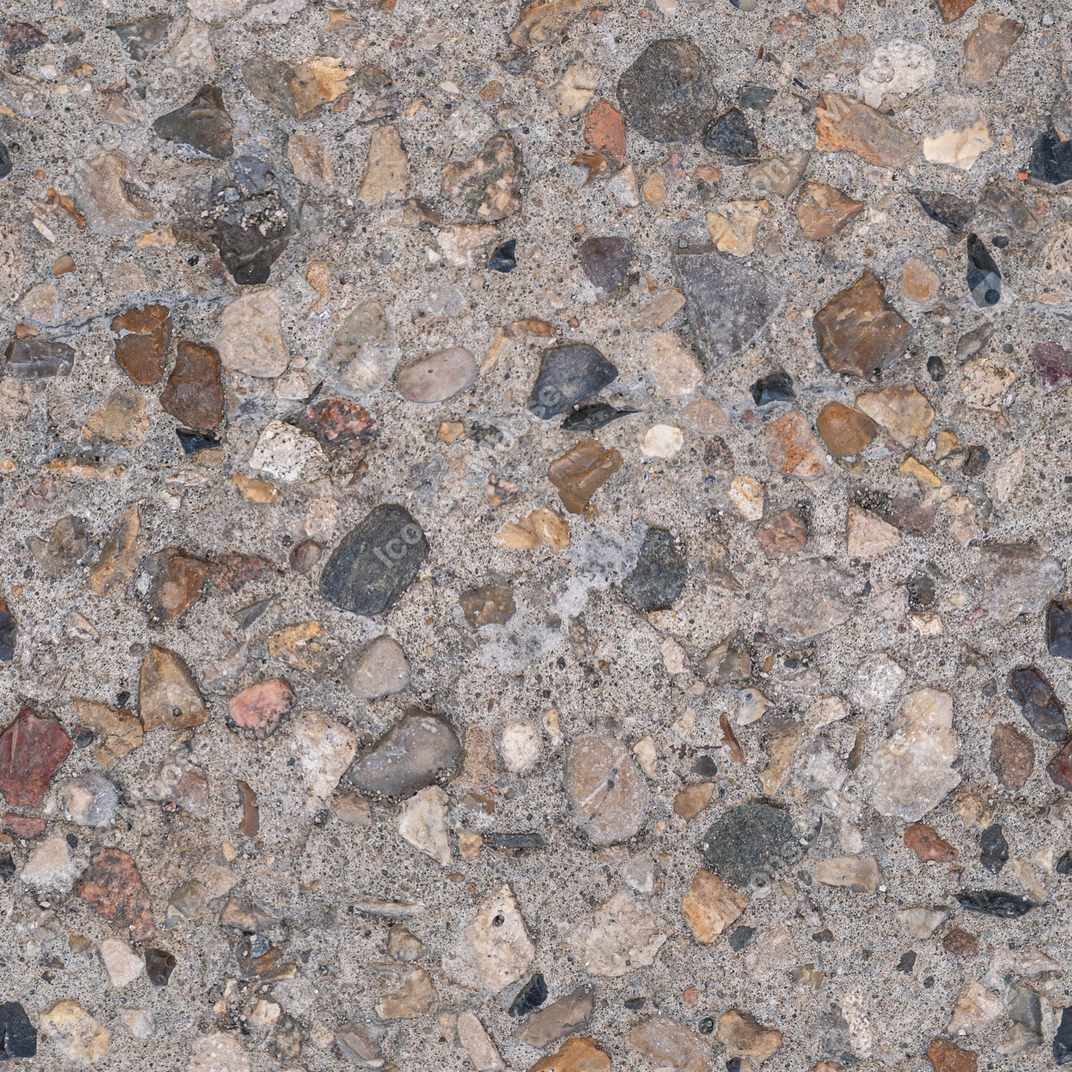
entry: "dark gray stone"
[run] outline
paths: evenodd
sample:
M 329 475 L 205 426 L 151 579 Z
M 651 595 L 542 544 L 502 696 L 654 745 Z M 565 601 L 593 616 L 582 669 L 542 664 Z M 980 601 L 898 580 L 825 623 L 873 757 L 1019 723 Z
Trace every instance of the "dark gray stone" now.
M 6 372 L 15 378 L 35 380 L 69 375 L 74 367 L 75 349 L 65 343 L 39 336 L 12 340 L 6 352 Z
M 1009 672 L 1006 685 L 1007 694 L 1020 710 L 1025 719 L 1040 736 L 1049 741 L 1062 742 L 1068 737 L 1068 729 L 1063 706 L 1050 685 L 1035 668 L 1017 668 Z
M 1061 1010 L 1061 1019 L 1053 1041 L 1053 1054 L 1055 1062 L 1059 1067 L 1072 1061 L 1072 1007 L 1067 1007 Z
M 638 610 L 645 612 L 669 609 L 682 591 L 687 579 L 687 559 L 674 536 L 666 529 L 651 526 L 645 534 L 634 570 L 623 580 L 621 588 L 623 596 Z
M 703 142 L 704 147 L 727 158 L 726 163 L 748 163 L 758 159 L 758 143 L 755 134 L 742 111 L 736 107 L 730 109 L 714 121 L 704 133 Z
M 132 21 L 110 24 L 107 28 L 117 35 L 122 45 L 132 59 L 136 61 L 142 61 L 154 53 L 165 40 L 171 17 L 165 13 L 145 16 Z
M 993 873 L 999 873 L 1007 862 L 1009 858 L 1009 847 L 1007 841 L 999 824 L 992 824 L 983 831 L 980 837 L 980 857 L 982 866 Z
M 593 403 L 578 408 L 568 413 L 560 426 L 565 430 L 583 432 L 597 431 L 618 418 L 639 412 L 631 408 L 617 408 L 607 403 Z
M 779 368 L 759 379 L 750 387 L 750 392 L 757 406 L 762 407 L 777 402 L 789 402 L 794 400 L 796 396 L 791 376 L 783 369 Z
M 786 811 L 759 799 L 753 799 L 727 812 L 709 828 L 701 844 L 706 866 L 730 885 L 741 891 L 768 883 L 778 871 L 799 861 L 804 852 L 795 833 L 791 818 Z
M 1055 130 L 1050 129 L 1039 134 L 1034 144 L 1028 167 L 1031 177 L 1051 185 L 1061 185 L 1072 180 L 1072 142 L 1062 140 Z
M 1021 896 L 997 890 L 978 889 L 961 891 L 954 896 L 962 907 L 968 910 L 1001 918 L 1013 919 L 1021 917 L 1033 908 L 1038 907 L 1036 903 Z
M 687 141 L 698 137 L 717 103 L 713 69 L 703 52 L 687 39 L 662 39 L 651 43 L 620 78 L 617 90 L 618 101 L 628 126 L 652 141 L 665 142 Z
M 233 121 L 225 106 L 220 88 L 210 84 L 202 87 L 188 103 L 159 117 L 153 124 L 153 130 L 159 137 L 188 147 L 216 159 L 225 159 L 233 154 Z
M 360 524 L 347 535 L 329 558 L 320 578 L 320 594 L 329 602 L 352 613 L 371 617 L 388 611 L 413 584 L 429 551 L 429 546 L 421 528 L 405 508 L 392 504 L 382 504 L 371 511 Z
M 236 159 L 231 178 L 213 183 L 210 216 L 213 222 L 211 236 L 225 265 L 238 285 L 258 285 L 268 281 L 271 267 L 287 248 L 292 232 L 291 209 L 283 199 L 275 173 L 263 161 L 250 157 Z
M 977 207 L 970 201 L 942 191 L 917 189 L 912 192 L 923 212 L 930 218 L 940 223 L 954 233 L 961 233 L 973 217 Z
M 37 1033 L 29 1019 L 21 1003 L 13 1001 L 0 1003 L 0 1061 L 12 1059 L 22 1059 L 35 1057 L 37 1052 Z
M 407 796 L 453 774 L 462 756 L 462 746 L 453 728 L 441 717 L 418 708 L 410 708 L 392 728 L 351 765 L 348 776 L 350 783 L 362 791 L 390 796 Z
M 617 289 L 625 280 L 634 252 L 633 244 L 628 238 L 612 236 L 586 238 L 581 244 L 578 251 L 582 268 L 590 281 L 598 288 L 608 293 Z
M 996 305 L 1001 300 L 1001 273 L 996 263 L 983 242 L 974 234 L 969 234 L 967 242 L 967 252 L 968 258 L 967 281 L 969 291 L 973 300 L 978 307 L 985 308 Z
M 544 421 L 560 415 L 614 381 L 619 371 L 598 349 L 586 344 L 568 344 L 549 348 L 543 352 L 540 370 L 527 404 L 528 411 Z
M 1072 601 L 1066 600 L 1052 601 L 1047 609 L 1046 620 L 1046 640 L 1048 653 L 1054 657 L 1072 660 Z
M 741 353 L 752 343 L 776 315 L 784 299 L 785 287 L 737 257 L 721 253 L 709 245 L 675 249 L 672 259 L 678 283 L 686 298 L 686 308 L 695 343 L 709 370 L 716 369 L 728 359 Z
M 756 110 L 764 110 L 778 94 L 775 88 L 754 84 L 750 84 L 743 87 L 739 93 L 738 102 L 741 109 Z

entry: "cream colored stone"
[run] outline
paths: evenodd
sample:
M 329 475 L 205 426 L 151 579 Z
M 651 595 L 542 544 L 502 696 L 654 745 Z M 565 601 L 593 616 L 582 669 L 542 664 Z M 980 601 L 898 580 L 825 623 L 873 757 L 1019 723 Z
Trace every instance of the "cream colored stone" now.
M 855 892 L 868 893 L 876 893 L 883 880 L 874 855 L 864 857 L 850 856 L 837 857 L 820 861 L 815 867 L 815 879 L 825 885 L 850 889 Z
M 764 490 L 762 485 L 753 478 L 746 476 L 738 476 L 733 479 L 730 489 L 730 498 L 740 514 L 745 520 L 756 521 L 762 519 L 764 506 Z
M 406 191 L 408 159 L 398 132 L 393 126 L 376 126 L 372 134 L 367 157 L 365 172 L 358 195 L 367 205 L 378 205 L 393 195 L 403 195 Z
M 603 71 L 598 65 L 582 61 L 576 61 L 569 66 L 556 88 L 559 103 L 558 110 L 564 117 L 573 118 L 581 114 L 587 106 L 599 85 Z
M 749 904 L 749 899 L 745 894 L 736 892 L 728 886 L 714 873 L 701 869 L 696 872 L 681 902 L 682 912 L 695 940 L 703 944 L 711 944 L 731 924 L 735 921 Z
M 847 529 L 847 551 L 850 557 L 861 558 L 872 558 L 895 546 L 900 543 L 900 533 L 897 529 L 874 514 L 856 505 L 851 505 L 848 510 Z
M 522 977 L 529 969 L 535 954 L 535 947 L 530 939 L 523 919 L 509 886 L 503 885 L 483 902 L 464 928 L 452 951 L 444 960 L 444 967 L 450 977 L 466 988 L 483 993 L 497 993 Z
M 95 1062 L 107 1054 L 110 1043 L 110 1034 L 86 1009 L 73 1000 L 61 1000 L 40 1015 L 38 1027 L 41 1036 L 49 1040 L 65 1056 L 75 1062 Z
M 751 255 L 754 251 L 757 231 L 764 216 L 770 213 L 769 203 L 764 200 L 756 201 L 742 201 L 722 203 L 706 216 L 707 226 L 713 242 L 720 251 L 743 257 Z
M 258 289 L 237 298 L 224 311 L 216 344 L 222 364 L 225 368 L 259 378 L 272 378 L 282 375 L 286 370 L 290 359 L 283 336 L 278 293 L 273 289 Z
M 648 341 L 646 349 L 646 363 L 655 381 L 657 397 L 675 401 L 686 397 L 702 384 L 704 377 L 703 368 L 691 348 L 686 345 L 678 334 L 670 331 L 652 336 Z
M 923 142 L 923 151 L 925 159 L 933 163 L 946 164 L 965 171 L 970 170 L 979 157 L 993 146 L 985 119 L 981 118 L 974 123 L 961 129 L 949 129 L 932 138 L 925 138 Z
M 431 786 L 419 791 L 404 804 L 399 819 L 398 832 L 407 842 L 445 867 L 451 863 L 451 852 L 447 824 L 447 795 L 439 786 Z
M 659 424 L 648 428 L 640 438 L 639 445 L 641 452 L 646 458 L 669 459 L 675 456 L 681 449 L 684 443 L 684 436 L 680 428 L 671 425 Z

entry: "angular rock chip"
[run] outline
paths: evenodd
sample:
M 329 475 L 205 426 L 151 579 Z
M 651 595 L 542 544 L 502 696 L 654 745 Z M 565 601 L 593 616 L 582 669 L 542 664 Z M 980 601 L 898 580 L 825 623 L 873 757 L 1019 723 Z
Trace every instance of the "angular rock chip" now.
M 687 313 L 697 346 L 709 371 L 718 368 L 723 362 L 745 350 L 759 335 L 778 312 L 785 294 L 784 286 L 736 257 L 722 253 L 710 247 L 696 246 L 672 251 L 672 260 L 679 287 L 685 295 Z
M 600 99 L 589 110 L 585 117 L 584 133 L 587 144 L 597 153 L 601 153 L 611 159 L 619 168 L 624 164 L 626 152 L 627 138 L 625 123 L 620 112 L 604 99 Z
M 829 152 L 845 151 L 853 153 L 869 163 L 879 166 L 894 168 L 903 166 L 916 152 L 915 142 L 877 110 L 867 105 L 834 93 L 821 93 L 816 111 L 816 149 Z
M 648 786 L 624 742 L 610 737 L 587 736 L 576 739 L 570 747 L 565 766 L 565 785 L 576 823 L 587 835 L 593 845 L 604 846 L 627 841 L 638 833 L 644 825 L 649 798 Z
M 175 731 L 189 728 L 207 721 L 208 709 L 185 663 L 175 653 L 153 644 L 149 649 L 142 662 L 139 674 L 138 712 L 145 730 L 149 730 L 161 725 Z
M 791 376 L 784 369 L 778 368 L 757 380 L 750 388 L 750 392 L 757 407 L 763 407 L 778 402 L 792 402 L 796 397 Z
M 853 615 L 853 607 L 844 594 L 850 580 L 831 564 L 821 558 L 811 558 L 797 563 L 784 565 L 777 579 L 768 590 L 767 607 L 767 623 L 774 632 L 787 643 L 803 643 L 813 639 L 846 622 Z
M 508 1015 L 512 1017 L 524 1017 L 544 1004 L 549 994 L 543 974 L 537 973 L 520 991 L 508 1009 Z
M 194 430 L 211 431 L 220 423 L 223 415 L 224 398 L 220 372 L 220 357 L 214 348 L 186 341 L 178 343 L 176 362 L 160 399 L 161 407 L 184 425 Z
M 935 71 L 935 61 L 929 50 L 919 43 L 898 38 L 876 49 L 871 61 L 860 70 L 859 79 L 864 101 L 870 107 L 881 108 L 884 103 L 898 101 L 911 94 L 933 78 Z
M 507 131 L 499 131 L 486 141 L 480 153 L 470 162 L 449 162 L 444 169 L 442 193 L 485 222 L 499 221 L 518 211 L 521 205 L 522 156 L 513 138 Z
M 577 251 L 583 271 L 594 286 L 603 291 L 609 293 L 615 290 L 624 282 L 634 255 L 633 243 L 627 238 L 614 236 L 591 237 L 584 240 Z
M 21 808 L 37 807 L 42 803 L 53 777 L 73 748 L 71 739 L 60 723 L 54 718 L 35 715 L 30 708 L 24 707 L 0 735 L 0 786 L 5 802 L 10 806 Z
M 1068 791 L 1072 791 L 1072 740 L 1065 747 L 1054 756 L 1047 766 L 1047 774 L 1056 785 Z
M 749 904 L 748 897 L 730 888 L 716 875 L 701 868 L 696 873 L 681 902 L 682 913 L 695 940 L 703 944 L 711 944 L 730 924 L 734 922 Z
M 1032 351 L 1033 368 L 1043 388 L 1047 393 L 1072 383 L 1072 353 L 1051 340 L 1037 343 Z
M 766 456 L 773 469 L 803 480 L 812 480 L 822 475 L 826 470 L 825 453 L 804 415 L 796 411 L 791 411 L 768 426 L 766 433 Z
M 932 1040 L 926 1049 L 927 1056 L 935 1072 L 977 1072 L 978 1066 L 977 1054 L 973 1051 L 967 1050 L 946 1039 L 938 1037 Z
M 444 867 L 450 866 L 452 857 L 447 822 L 447 794 L 438 786 L 429 786 L 419 791 L 403 804 L 398 821 L 398 830 L 401 837 L 420 851 L 430 856 Z
M 821 861 L 816 865 L 815 876 L 817 882 L 834 887 L 846 888 L 855 892 L 876 893 L 883 879 L 874 855 L 864 857 L 850 856 L 837 857 Z
M 97 1061 L 108 1052 L 110 1044 L 110 1033 L 78 1003 L 72 1000 L 61 1000 L 42 1013 L 39 1020 L 39 1029 L 42 1037 L 47 1039 L 66 1057 L 77 1064 Z
M 99 735 L 94 751 L 95 758 L 105 769 L 109 769 L 122 757 L 141 745 L 143 738 L 143 726 L 138 717 L 128 710 L 110 706 L 85 699 L 73 698 L 72 703 L 79 722 Z
M 1006 682 L 1006 693 L 1019 709 L 1021 713 L 1037 734 L 1046 740 L 1057 742 L 1064 742 L 1068 736 L 1068 727 L 1063 706 L 1053 689 L 1034 667 L 1023 667 L 1010 670 Z
M 479 587 L 465 591 L 459 594 L 459 604 L 470 627 L 476 630 L 486 625 L 505 625 L 517 611 L 512 589 L 507 585 L 490 583 Z
M 134 170 L 129 158 L 116 153 L 103 153 L 90 160 L 80 169 L 79 176 L 85 195 L 84 207 L 92 229 L 96 233 L 107 235 L 119 234 L 141 229 L 156 217 L 156 210 L 145 195 L 147 187 Z
M 942 191 L 917 189 L 912 191 L 922 211 L 929 217 L 955 233 L 963 232 L 976 213 L 976 206 L 970 201 Z
M 7 1060 L 33 1058 L 37 1053 L 37 1032 L 30 1020 L 22 1004 L 16 1001 L 7 1001 L 0 1004 L 0 1060 Z
M 686 1072 L 707 1072 L 709 1067 L 706 1048 L 693 1030 L 665 1016 L 653 1016 L 645 1020 L 627 1032 L 625 1036 L 627 1042 L 636 1049 L 658 1062 Z
M 140 567 L 139 585 L 145 584 L 145 602 L 152 622 L 170 621 L 178 619 L 202 597 L 205 583 L 213 569 L 209 563 L 184 553 L 176 548 L 167 548 L 144 558 Z
M 923 153 L 926 160 L 955 167 L 965 171 L 969 171 L 980 155 L 993 147 L 986 119 L 980 118 L 975 122 L 959 129 L 946 129 L 932 138 L 923 138 Z
M 852 286 L 840 292 L 815 314 L 813 321 L 818 349 L 832 371 L 868 377 L 904 354 L 910 343 L 913 332 L 911 325 L 886 301 L 883 286 L 870 271 L 865 271 Z
M 1056 130 L 1052 127 L 1040 133 L 1034 143 L 1028 167 L 1031 177 L 1051 185 L 1060 186 L 1072 179 L 1072 142 L 1061 137 Z
M 978 574 L 982 589 L 982 607 L 1001 624 L 1010 622 L 1022 614 L 1039 614 L 1048 601 L 1056 596 L 1064 584 L 1065 573 L 1057 559 L 1044 555 L 1033 545 L 989 542 L 984 544 Z
M 621 583 L 622 595 L 638 610 L 646 613 L 670 608 L 683 590 L 688 576 L 688 562 L 682 546 L 669 530 L 656 527 L 648 527 L 642 542 L 635 567 Z
M 328 398 L 317 401 L 306 407 L 291 421 L 307 435 L 313 435 L 324 449 L 330 452 L 356 453 L 376 436 L 376 429 L 373 419 L 363 407 L 347 400 Z
M 773 1055 L 781 1045 L 782 1036 L 779 1031 L 762 1027 L 755 1018 L 736 1009 L 731 1009 L 719 1018 L 716 1037 L 726 1048 L 726 1052 L 733 1058 L 751 1058 L 756 1064 L 761 1063 Z
M 457 1024 L 459 1039 L 466 1050 L 477 1072 L 497 1072 L 506 1068 L 499 1052 L 477 1016 L 467 1010 L 459 1015 Z
M 69 376 L 73 370 L 75 357 L 74 348 L 57 340 L 35 336 L 27 338 L 14 338 L 6 350 L 4 367 L 8 374 L 18 379 L 35 380 Z
M 758 144 L 755 134 L 743 112 L 739 108 L 733 107 L 715 119 L 706 129 L 703 136 L 703 147 L 727 158 L 727 163 L 736 164 L 749 163 L 758 159 Z
M 240 157 L 235 161 L 231 177 L 217 179 L 212 186 L 212 206 L 209 212 L 212 223 L 211 237 L 225 265 L 238 285 L 259 285 L 268 281 L 272 266 L 285 250 L 292 234 L 292 211 L 283 198 L 277 176 L 264 162 L 252 157 Z
M 744 890 L 768 885 L 776 873 L 800 860 L 804 851 L 794 830 L 789 813 L 761 799 L 754 799 L 732 809 L 713 823 L 704 836 L 701 847 L 707 867 L 714 871 L 733 887 Z
M 407 176 L 408 158 L 397 130 L 391 126 L 381 126 L 374 130 L 370 141 L 365 170 L 358 196 L 368 205 L 378 205 L 392 195 L 404 195 L 407 187 Z
M 1072 1006 L 1061 1009 L 1061 1017 L 1053 1040 L 1052 1051 L 1055 1062 L 1060 1066 L 1072 1062 Z
M 217 347 L 223 367 L 259 378 L 274 378 L 286 371 L 290 358 L 282 333 L 281 312 L 278 294 L 271 288 L 242 296 L 227 306 L 223 313 Z
M 188 103 L 160 117 L 153 122 L 153 130 L 161 138 L 181 144 L 216 159 L 225 159 L 233 154 L 232 136 L 234 123 L 223 101 L 222 92 L 218 86 L 209 84 L 202 87 Z
M 969 8 L 973 6 L 976 0 L 935 0 L 936 5 L 943 19 L 947 24 L 955 21 L 964 15 Z
M 316 56 L 300 61 L 288 61 L 259 52 L 242 64 L 242 77 L 255 98 L 293 119 L 305 119 L 323 105 L 334 101 L 347 90 L 347 79 L 356 72 L 345 66 L 339 58 L 328 56 Z
M 941 838 L 933 828 L 923 823 L 914 823 L 906 827 L 903 837 L 904 845 L 915 853 L 918 859 L 923 862 L 952 862 L 959 854 L 959 850 Z
M 319 588 L 322 597 L 345 611 L 369 617 L 384 613 L 392 607 L 413 584 L 430 549 L 422 529 L 406 509 L 396 504 L 382 504 L 375 508 L 342 541 L 332 554 L 322 572 Z
M 611 1061 L 608 1055 L 593 1039 L 585 1037 L 576 1037 L 565 1042 L 556 1053 L 540 1059 L 530 1068 L 528 1072 L 611 1072 Z
M 125 510 L 101 550 L 97 560 L 89 570 L 89 590 L 96 596 L 110 595 L 113 590 L 126 583 L 134 574 L 145 549 L 145 539 L 141 531 L 141 521 L 139 505 L 135 502 Z
M 982 866 L 993 873 L 999 873 L 1008 861 L 1009 857 L 1009 845 L 999 824 L 992 824 L 983 830 L 980 836 L 980 861 Z
M 151 940 L 156 932 L 149 893 L 131 856 L 122 850 L 98 846 L 93 851 L 87 868 L 75 885 L 75 892 L 104 919 L 119 927 L 129 927 L 134 940 L 139 943 Z
M 1046 616 L 1045 635 L 1048 653 L 1054 657 L 1072 660 L 1072 600 L 1054 600 L 1047 608 Z
M 647 905 L 638 902 L 632 894 L 620 890 L 576 925 L 569 936 L 569 946 L 578 964 L 588 973 L 615 978 L 650 965 L 669 936 L 656 920 Z
M 830 402 L 824 406 L 816 421 L 816 426 L 828 453 L 834 457 L 850 457 L 857 454 L 873 441 L 877 433 L 875 422 L 866 414 L 839 402 Z
M 356 759 L 348 773 L 349 782 L 361 791 L 378 793 L 388 796 L 407 796 L 453 774 L 462 756 L 461 742 L 452 727 L 443 718 L 412 706 L 390 730 Z
M 971 911 L 1007 919 L 1019 918 L 1037 906 L 1033 901 L 1018 895 L 996 890 L 973 889 L 960 891 L 954 896 L 962 907 Z
M 1001 299 L 1001 272 L 987 248 L 975 234 L 969 234 L 967 244 L 968 261 L 967 280 L 968 290 L 975 304 L 982 309 L 996 305 Z
M 617 379 L 618 369 L 600 351 L 591 346 L 577 343 L 550 347 L 542 352 L 540 369 L 528 400 L 527 409 L 540 419 L 547 420 L 562 414 Z
M 795 207 L 795 215 L 803 233 L 807 238 L 817 241 L 831 237 L 838 233 L 854 218 L 862 212 L 865 203 L 851 198 L 842 192 L 824 183 L 809 181 L 804 187 Z
M 478 367 L 471 351 L 463 347 L 452 347 L 434 353 L 399 370 L 396 383 L 399 393 L 409 401 L 427 404 L 442 402 L 468 389 L 477 379 Z
M 549 479 L 559 490 L 561 500 L 567 511 L 576 514 L 583 513 L 592 496 L 622 465 L 622 457 L 616 449 L 605 450 L 596 440 L 588 439 L 581 441 L 563 455 L 551 462 L 548 471 Z
M 713 69 L 703 52 L 688 39 L 660 39 L 649 44 L 619 80 L 617 91 L 618 101 L 628 125 L 650 140 L 658 142 L 675 142 L 688 141 L 698 137 L 717 103 Z
M 139 62 L 146 59 L 155 52 L 165 40 L 171 17 L 166 14 L 156 14 L 141 17 L 132 21 L 110 24 L 107 28 L 117 35 L 122 45 L 132 59 Z
M 963 79 L 966 85 L 983 86 L 994 78 L 1014 50 L 1024 30 L 1023 24 L 992 11 L 988 11 L 981 14 L 975 27 L 969 34 L 964 43 L 965 61 Z
M 1011 724 L 1003 723 L 996 728 L 992 737 L 990 753 L 990 766 L 995 775 L 1002 784 L 1011 789 L 1018 789 L 1023 787 L 1034 769 L 1035 755 L 1034 745 L 1029 737 Z
M 16 620 L 10 612 L 9 606 L 4 600 L 0 600 L 0 662 L 10 662 L 14 658 L 18 632 L 18 628 Z
M 486 899 L 463 929 L 450 953 L 444 958 L 443 965 L 449 976 L 468 989 L 489 994 L 495 994 L 522 978 L 530 968 L 535 952 L 535 947 L 529 937 L 523 917 L 518 909 L 509 886 L 503 885 Z
M 518 1033 L 519 1040 L 533 1047 L 541 1048 L 584 1026 L 594 1009 L 595 1001 L 595 990 L 587 983 L 560 999 L 530 1015 Z
M 926 398 L 915 387 L 892 386 L 876 392 L 862 393 L 856 397 L 856 406 L 876 423 L 886 429 L 892 437 L 902 446 L 911 448 L 924 438 L 935 416 L 935 411 Z
M 256 739 L 263 740 L 272 735 L 280 726 L 284 717 L 292 710 L 296 702 L 296 696 L 290 685 L 282 678 L 273 678 L 250 686 L 230 699 L 227 712 L 238 728 L 251 730 Z

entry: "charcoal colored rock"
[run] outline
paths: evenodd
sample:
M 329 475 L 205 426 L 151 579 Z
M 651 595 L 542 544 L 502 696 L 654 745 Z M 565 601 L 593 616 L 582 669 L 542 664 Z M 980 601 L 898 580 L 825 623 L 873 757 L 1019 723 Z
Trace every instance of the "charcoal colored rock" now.
M 59 341 L 40 336 L 33 336 L 28 338 L 13 339 L 7 348 L 4 368 L 7 374 L 18 379 L 37 380 L 70 375 L 74 367 L 75 351 L 73 347 Z
M 976 213 L 976 206 L 968 200 L 942 191 L 917 189 L 912 192 L 925 215 L 946 227 L 955 234 L 963 232 Z
M 796 397 L 791 376 L 783 369 L 779 368 L 754 382 L 750 388 L 750 392 L 756 405 L 761 408 L 776 402 L 786 402 L 793 401 Z
M 550 347 L 543 352 L 540 369 L 527 404 L 528 411 L 544 421 L 562 414 L 617 379 L 618 369 L 596 347 L 578 343 Z
M 107 28 L 117 35 L 121 44 L 131 59 L 141 62 L 157 51 L 165 40 L 170 20 L 169 14 L 150 14 L 131 21 L 110 24 Z
M 1055 600 L 1049 604 L 1046 614 L 1045 635 L 1048 653 L 1054 657 L 1072 660 L 1072 600 Z
M 995 874 L 1000 872 L 1009 859 L 1009 847 L 1000 824 L 992 824 L 985 828 L 980 836 L 980 859 L 983 867 Z
M 548 989 L 543 975 L 537 972 L 520 991 L 508 1009 L 508 1015 L 512 1017 L 523 1017 L 542 1006 L 546 1002 L 548 995 Z
M 759 154 L 756 136 L 742 111 L 736 107 L 730 109 L 716 119 L 704 132 L 703 147 L 726 158 L 726 162 L 732 164 L 742 164 L 757 161 Z
M 1072 1006 L 1061 1009 L 1061 1018 L 1053 1041 L 1052 1050 L 1055 1063 L 1059 1066 L 1072 1062 Z
M 233 154 L 233 121 L 224 103 L 222 93 L 218 86 L 209 84 L 202 87 L 188 103 L 157 118 L 153 124 L 153 130 L 162 139 L 186 146 L 215 159 L 225 159 Z
M 560 427 L 566 431 L 589 432 L 598 430 L 618 418 L 639 412 L 638 410 L 629 408 L 617 408 L 607 403 L 593 403 L 571 410 L 565 417 Z
M 967 252 L 968 260 L 967 281 L 969 292 L 976 305 L 985 308 L 996 305 L 1001 300 L 1001 272 L 987 248 L 976 234 L 969 234 L 967 242 Z
M 1039 907 L 1036 903 L 1022 896 L 1001 891 L 984 889 L 972 889 L 958 892 L 955 897 L 959 904 L 967 910 L 1000 918 L 1011 919 L 1019 918 L 1034 908 Z
M 633 243 L 627 238 L 616 236 L 588 237 L 579 246 L 578 253 L 582 268 L 585 274 L 595 287 L 607 293 L 614 291 L 624 282 L 634 255 Z
M 510 239 L 494 249 L 488 265 L 489 269 L 505 274 L 513 271 L 516 266 L 516 239 Z
M 635 567 L 622 583 L 622 594 L 638 611 L 647 612 L 669 609 L 684 589 L 688 574 L 687 558 L 679 542 L 669 530 L 650 526 L 644 536 Z
M 225 265 L 238 285 L 259 285 L 268 281 L 272 266 L 285 250 L 292 235 L 291 209 L 282 196 L 276 175 L 263 161 L 250 157 L 242 157 L 235 160 L 232 177 L 215 182 L 212 189 L 211 236 Z
M 1033 666 L 1011 670 L 1006 679 L 1006 693 L 1019 709 L 1026 720 L 1039 735 L 1048 741 L 1063 742 L 1069 734 L 1063 705 L 1050 685 Z
M 1054 186 L 1060 186 L 1072 179 L 1072 141 L 1064 140 L 1051 128 L 1040 133 L 1034 143 L 1028 166 L 1029 173 L 1032 178 Z
M 701 844 L 705 865 L 730 885 L 741 891 L 768 884 L 779 871 L 798 862 L 804 851 L 795 832 L 789 813 L 761 799 L 753 799 L 727 812 L 708 829 Z
M 413 707 L 374 744 L 364 751 L 349 768 L 348 779 L 357 789 L 392 797 L 409 795 L 435 783 L 454 772 L 462 756 L 461 742 L 452 727 L 438 715 Z
M 21 1003 L 16 1001 L 7 1001 L 0 1004 L 0 1061 L 33 1058 L 37 1053 L 37 1033 Z

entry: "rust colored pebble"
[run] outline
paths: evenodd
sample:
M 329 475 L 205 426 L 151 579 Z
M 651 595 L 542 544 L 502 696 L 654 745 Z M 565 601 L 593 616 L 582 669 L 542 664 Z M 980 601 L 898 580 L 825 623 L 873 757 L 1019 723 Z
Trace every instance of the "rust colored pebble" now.
M 163 409 L 189 428 L 200 431 L 210 431 L 218 425 L 223 415 L 224 400 L 220 369 L 221 365 L 217 351 L 211 347 L 184 341 L 179 343 L 175 365 L 160 398 L 160 403 Z
M 936 1037 L 927 1048 L 927 1056 L 931 1063 L 935 1072 L 977 1072 L 978 1066 L 977 1054 L 973 1051 L 962 1049 L 946 1039 Z
M 979 941 L 976 936 L 960 928 L 953 928 L 944 936 L 942 944 L 946 950 L 958 956 L 966 957 L 978 955 L 979 950 Z
M 599 99 L 585 117 L 585 140 L 594 151 L 603 153 L 614 160 L 619 168 L 623 165 L 626 153 L 626 129 L 623 117 L 606 99 Z
M 807 531 L 803 518 L 795 508 L 788 508 L 761 523 L 756 532 L 757 539 L 765 555 L 769 558 L 790 556 L 803 550 L 807 542 Z
M 1002 784 L 1011 789 L 1019 789 L 1025 784 L 1033 771 L 1035 760 L 1034 744 L 1028 736 L 1012 724 L 1004 723 L 994 729 L 990 752 L 990 765 L 993 772 Z
M 149 893 L 131 856 L 125 852 L 114 848 L 98 847 L 91 856 L 89 865 L 76 884 L 76 893 L 103 918 L 120 927 L 129 926 L 135 942 L 144 942 L 153 938 L 156 932 Z
M 72 741 L 60 723 L 54 718 L 37 715 L 25 707 L 0 736 L 0 788 L 7 804 L 18 808 L 35 807 L 41 804 L 53 777 L 72 749 Z
M 295 546 L 291 554 L 291 568 L 298 574 L 307 574 L 317 565 L 323 554 L 324 547 L 313 539 L 305 539 Z
M 1072 791 L 1072 740 L 1070 740 L 1053 758 L 1047 766 L 1047 773 L 1054 783 L 1065 790 Z
M 232 698 L 229 703 L 229 715 L 238 727 L 252 731 L 256 739 L 265 739 L 277 730 L 283 718 L 293 707 L 296 701 L 295 693 L 288 683 L 280 678 L 272 678 L 249 687 Z
M 926 824 L 916 823 L 907 827 L 904 834 L 904 844 L 915 853 L 920 860 L 926 862 L 950 862 L 959 855 L 959 850 L 942 839 L 935 830 Z
M 2 818 L 3 829 L 17 837 L 27 839 L 39 837 L 44 834 L 46 827 L 45 819 L 8 812 Z
M 143 385 L 153 385 L 163 377 L 172 335 L 172 323 L 168 306 L 150 304 L 140 308 L 134 308 L 114 317 L 111 323 L 111 329 L 115 338 L 115 357 L 118 364 L 134 382 Z

